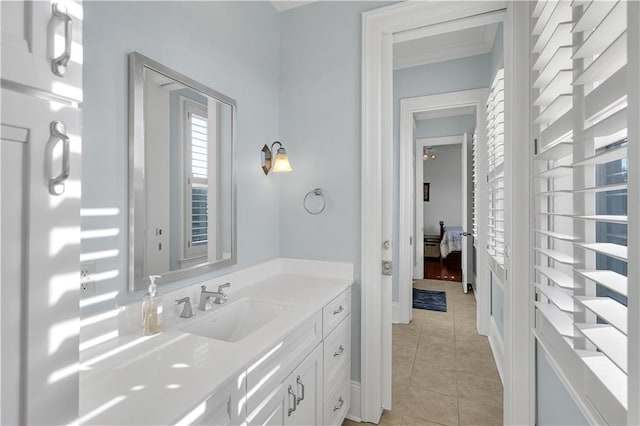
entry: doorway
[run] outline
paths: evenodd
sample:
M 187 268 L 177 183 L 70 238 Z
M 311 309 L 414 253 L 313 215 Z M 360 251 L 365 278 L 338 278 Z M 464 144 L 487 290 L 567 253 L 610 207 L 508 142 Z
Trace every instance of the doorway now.
M 469 145 L 475 130 L 475 108 L 467 115 L 455 115 L 438 118 L 422 113 L 415 114 L 415 182 L 416 186 L 415 201 L 415 224 L 414 235 L 416 252 L 413 279 L 428 279 L 460 282 L 466 294 L 467 283 L 471 284 L 474 274 L 467 268 L 463 281 L 462 246 L 465 229 L 470 231 L 467 226 L 467 210 L 463 208 L 463 204 L 472 205 L 474 193 L 463 187 L 463 178 L 471 174 L 466 172 L 472 167 L 466 154 L 469 149 L 463 150 L 463 145 Z M 464 130 L 464 134 L 440 137 L 418 137 L 429 129 L 436 128 L 445 120 Z
M 392 108 L 392 59 L 394 42 L 449 32 L 493 22 L 505 22 L 505 86 L 508 94 L 505 98 L 505 134 L 513 140 L 526 140 L 529 120 L 528 102 L 515 102 L 514 94 L 522 95 L 520 87 L 527 87 L 528 65 L 528 33 L 526 29 L 530 15 L 529 5 L 516 2 L 406 2 L 363 13 L 362 102 L 362 227 L 361 252 L 362 307 L 361 418 L 365 421 L 378 422 L 383 409 L 391 409 L 391 315 L 392 281 L 390 276 L 380 274 L 380 263 L 392 265 L 393 228 L 392 190 L 393 174 L 393 151 L 390 143 L 393 139 Z M 508 279 L 504 291 L 505 357 L 505 423 L 530 423 L 533 418 L 532 406 L 531 351 L 518 351 L 515 342 L 531 344 L 528 331 L 532 320 L 529 310 L 513 310 L 511 306 L 521 306 L 531 298 L 526 289 L 508 286 Z M 525 146 L 514 146 L 504 156 L 509 160 L 505 167 L 505 175 L 514 182 L 520 183 L 526 180 L 529 165 L 513 168 L 513 159 L 526 158 Z M 529 260 L 518 244 L 510 253 L 509 262 L 516 274 L 528 271 Z M 512 197 L 504 203 L 519 212 L 530 204 L 526 194 L 512 194 L 508 188 L 504 191 Z M 400 234 L 397 243 L 399 250 L 410 256 L 411 233 Z M 505 238 L 509 243 L 513 225 L 512 220 L 507 212 Z M 399 273 L 405 270 L 398 265 Z M 402 240 L 409 240 L 406 246 Z
M 410 247 L 410 240 L 420 241 L 425 239 L 423 234 L 437 236 L 437 243 L 443 263 L 449 253 L 442 253 L 442 240 L 447 226 L 461 228 L 469 237 L 461 235 L 459 253 L 455 253 L 451 257 L 459 256 L 463 276 L 461 282 L 466 293 L 467 284 L 475 284 L 472 261 L 473 257 L 473 241 L 471 229 L 471 194 L 473 194 L 473 184 L 468 183 L 472 167 L 470 154 L 472 150 L 469 135 L 444 139 L 439 143 L 460 144 L 460 192 L 455 199 L 460 202 L 460 220 L 442 217 L 436 218 L 425 232 L 420 217 L 420 205 L 416 205 L 416 213 L 408 212 L 402 206 L 410 206 L 413 199 L 418 200 L 418 188 L 424 184 L 418 158 L 422 161 L 422 155 L 418 155 L 418 144 L 415 137 L 417 129 L 414 116 L 436 116 L 448 113 L 452 116 L 462 113 L 471 112 L 476 116 L 474 125 L 478 146 L 484 146 L 486 142 L 486 102 L 489 91 L 485 88 L 462 91 L 402 99 L 400 103 L 400 174 L 399 199 L 400 207 L 399 224 L 400 228 L 399 289 L 399 309 L 398 322 L 408 324 L 412 318 L 412 283 L 411 274 L 414 267 L 406 260 L 414 258 L 410 255 L 403 259 L 403 246 Z M 487 335 L 489 330 L 490 293 L 488 287 L 488 280 L 479 279 L 476 288 L 476 297 L 478 301 L 477 318 L 478 334 Z M 421 247 L 416 244 L 415 259 L 424 259 L 424 241 Z M 479 259 L 477 276 L 482 277 L 489 273 L 481 267 L 486 263 Z M 481 231 L 478 236 L 478 244 L 482 244 L 486 237 Z M 412 187 L 404 183 L 414 181 L 415 193 L 407 189 Z M 477 220 L 482 221 L 484 216 L 480 214 Z M 479 166 L 484 168 L 483 161 L 479 161 Z M 479 208 L 477 213 L 482 213 L 483 208 Z M 440 221 L 444 222 L 440 229 Z

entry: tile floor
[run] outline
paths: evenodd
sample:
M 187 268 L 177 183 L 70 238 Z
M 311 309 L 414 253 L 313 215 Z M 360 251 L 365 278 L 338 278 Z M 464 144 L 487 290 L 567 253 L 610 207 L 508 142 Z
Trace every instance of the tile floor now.
M 380 425 L 503 425 L 502 412 L 503 389 L 487 339 L 476 332 L 476 303 L 472 292 L 464 294 L 460 283 L 432 280 L 416 280 L 413 287 L 447 292 L 447 313 L 413 309 L 413 320 L 410 325 L 393 324 L 393 411 L 385 411 L 381 420 Z M 344 425 L 352 426 L 357 424 L 346 420 Z

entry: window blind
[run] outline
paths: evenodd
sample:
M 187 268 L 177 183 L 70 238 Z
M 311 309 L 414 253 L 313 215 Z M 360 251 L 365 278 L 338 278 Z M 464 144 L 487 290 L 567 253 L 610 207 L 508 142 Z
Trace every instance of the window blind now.
M 478 187 L 477 164 L 477 131 L 474 131 L 472 138 L 472 181 L 473 185 L 472 204 L 472 231 L 474 247 L 478 237 L 478 219 L 477 215 L 478 203 Z
M 556 342 L 557 363 L 573 387 L 596 407 L 599 414 L 611 425 L 623 419 L 627 405 L 627 224 L 627 211 L 626 52 L 626 1 L 539 1 L 533 6 L 532 41 L 535 156 L 534 196 L 535 209 L 534 228 L 534 285 L 536 297 L 536 332 L 545 343 Z
M 187 193 L 189 198 L 187 202 L 188 210 L 186 228 L 188 237 L 186 251 L 189 258 L 203 253 L 206 248 L 208 240 L 208 159 L 209 155 L 208 148 L 208 121 L 205 111 L 200 112 L 200 108 L 191 105 L 187 107 L 188 149 L 187 178 L 188 186 Z
M 487 133 L 488 167 L 487 181 L 488 195 L 488 228 L 487 249 L 492 261 L 490 265 L 501 281 L 504 281 L 504 142 L 504 69 L 499 69 L 492 82 L 487 103 Z

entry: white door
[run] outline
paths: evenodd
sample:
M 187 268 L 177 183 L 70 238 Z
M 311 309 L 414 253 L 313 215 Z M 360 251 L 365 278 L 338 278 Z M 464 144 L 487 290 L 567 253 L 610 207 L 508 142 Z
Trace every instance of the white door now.
M 67 10 L 53 8 L 50 2 L 15 1 L 1 2 L 2 28 L 2 75 L 0 148 L 1 282 L 0 372 L 2 387 L 0 394 L 0 424 L 65 424 L 77 422 L 79 393 L 78 389 L 80 260 L 80 117 L 82 59 L 80 50 L 82 5 L 69 1 Z M 66 46 L 72 49 L 69 63 L 62 54 Z M 52 67 L 52 58 L 61 58 L 57 67 Z M 65 33 L 74 39 L 65 44 Z
M 462 254 L 461 258 L 462 276 L 462 285 L 464 293 L 467 293 L 468 284 L 473 284 L 473 264 L 473 247 L 472 224 L 472 196 L 473 186 L 471 168 L 472 156 L 472 151 L 467 133 L 463 134 L 461 162 L 462 160 L 462 225 L 463 229 L 462 240 Z

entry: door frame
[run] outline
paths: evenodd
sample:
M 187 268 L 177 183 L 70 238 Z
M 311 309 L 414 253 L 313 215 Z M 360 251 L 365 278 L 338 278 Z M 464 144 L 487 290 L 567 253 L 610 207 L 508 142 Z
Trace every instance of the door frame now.
M 410 237 L 413 233 L 411 219 L 411 199 L 414 195 L 410 189 L 412 179 L 417 176 L 416 165 L 413 160 L 414 142 L 414 114 L 426 111 L 443 110 L 461 107 L 475 107 L 476 127 L 478 134 L 478 147 L 486 146 L 486 103 L 489 92 L 487 88 L 469 90 L 400 99 L 400 149 L 399 222 L 399 322 L 408 324 L 412 317 L 412 274 Z M 479 251 L 478 256 L 477 304 L 477 326 L 479 335 L 488 335 L 489 329 L 490 303 L 489 274 L 487 264 L 480 255 L 486 255 L 486 251 Z M 486 194 L 480 194 L 479 212 L 485 215 L 478 218 L 480 224 L 486 214 Z M 483 166 L 486 170 L 486 151 L 479 148 L 479 177 Z M 482 228 L 484 239 L 478 236 L 479 244 L 482 247 L 482 241 L 486 241 L 486 230 Z M 455 143 L 461 143 L 462 135 L 457 135 Z
M 383 253 L 383 241 L 391 239 L 391 220 L 386 209 L 383 216 L 383 203 L 389 196 L 391 184 L 383 178 L 393 166 L 392 143 L 392 45 L 394 41 L 414 39 L 496 22 L 496 15 L 500 15 L 499 21 L 504 20 L 505 54 L 505 85 L 512 89 L 505 100 L 511 108 L 505 118 L 506 135 L 518 143 L 514 147 L 513 158 L 519 160 L 529 155 L 528 142 L 530 121 L 529 104 L 529 29 L 530 7 L 529 2 L 486 1 L 426 2 L 403 2 L 364 12 L 362 16 L 361 119 L 361 373 L 361 421 L 379 423 L 385 403 L 390 408 L 391 342 L 390 307 L 382 307 L 390 289 L 382 287 L 390 281 L 383 280 L 381 263 L 388 255 Z M 504 418 L 506 424 L 532 424 L 535 420 L 535 369 L 531 333 L 531 293 L 528 286 L 514 285 L 505 295 L 505 367 Z M 518 213 L 530 206 L 530 191 L 521 182 L 528 182 L 529 166 L 510 169 L 508 179 L 513 179 L 518 189 L 511 201 Z M 507 262 L 508 267 L 514 266 L 514 276 L 527 276 L 531 270 L 527 241 L 522 241 L 516 246 Z M 516 96 L 527 95 L 515 102 Z

